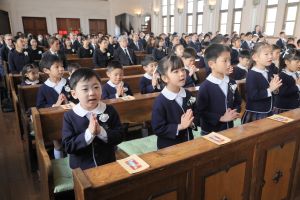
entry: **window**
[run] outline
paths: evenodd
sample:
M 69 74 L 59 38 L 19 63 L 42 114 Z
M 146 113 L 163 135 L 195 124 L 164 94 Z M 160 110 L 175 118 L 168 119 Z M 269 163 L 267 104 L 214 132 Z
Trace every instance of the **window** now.
M 193 3 L 194 0 L 187 0 L 187 12 L 188 14 L 192 14 L 193 12 L 193 5 L 194 1 Z
M 168 12 L 167 8 L 168 6 L 168 0 L 162 0 L 162 16 L 167 16 Z
M 173 33 L 174 33 L 174 16 L 170 16 L 170 32 Z
M 174 15 L 175 1 L 176 0 L 170 0 L 170 4 L 169 9 L 170 7 L 170 13 L 169 11 L 170 15 Z
M 167 33 L 167 17 L 163 17 L 162 20 L 163 18 L 162 23 L 163 21 L 162 26 L 163 33 Z
M 169 22 L 169 32 L 173 33 L 174 31 L 174 12 L 175 4 L 175 0 L 170 0 L 170 4 L 169 9 L 170 7 L 169 15 L 170 13 Z
M 235 0 L 233 15 L 233 31 L 237 31 L 235 32 L 240 33 L 240 29 L 241 23 L 242 13 L 243 3 L 244 1 L 239 0 Z
M 190 14 L 188 15 L 187 16 L 187 33 L 192 33 L 193 31 L 193 16 L 194 15 Z
M 229 0 L 222 0 L 221 3 L 220 21 L 220 33 L 222 34 L 226 34 L 227 32 L 227 24 L 228 10 Z
M 198 0 L 197 5 L 197 32 L 198 34 L 202 32 L 203 32 L 203 11 L 204 1 L 202 0 Z
M 289 35 L 294 35 L 294 31 L 296 20 L 297 13 L 298 9 L 298 4 L 299 0 L 288 0 L 288 3 L 286 9 L 284 25 L 283 29 L 284 29 L 286 34 Z
M 274 34 L 276 20 L 277 8 L 278 0 L 268 0 L 267 5 L 266 15 L 265 20 L 265 34 L 273 36 Z

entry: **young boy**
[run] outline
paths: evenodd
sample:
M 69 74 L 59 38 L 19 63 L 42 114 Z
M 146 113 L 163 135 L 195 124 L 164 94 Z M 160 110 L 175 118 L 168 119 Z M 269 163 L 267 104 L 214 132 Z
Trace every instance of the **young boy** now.
M 115 161 L 115 146 L 120 143 L 121 144 L 123 131 L 118 114 L 114 108 L 110 105 L 107 105 L 100 101 L 101 99 L 101 90 L 100 79 L 96 73 L 92 69 L 84 68 L 80 68 L 72 74 L 70 82 L 73 97 L 79 100 L 79 103 L 71 110 L 65 113 L 64 116 L 62 134 L 62 142 L 64 150 L 69 154 L 70 167 L 73 169 L 77 168 L 81 168 L 82 170 L 95 167 Z
M 189 87 L 193 87 L 196 85 L 197 77 L 195 73 L 198 70 L 195 65 L 195 59 L 197 55 L 195 50 L 193 48 L 189 47 L 185 49 L 184 50 L 182 58 L 185 68 L 186 74 L 187 72 L 186 81 L 184 87 L 185 88 Z
M 241 39 L 239 37 L 235 37 L 231 39 L 232 50 L 231 53 L 231 65 L 237 65 L 239 62 L 239 53 L 241 45 Z
M 272 58 L 273 56 L 272 61 L 273 61 L 271 65 L 267 67 L 267 68 L 272 75 L 277 74 L 279 73 L 279 69 L 280 55 L 281 51 L 280 47 L 274 44 L 272 46 Z
M 241 80 L 246 78 L 248 70 L 250 66 L 250 58 L 251 56 L 249 51 L 247 50 L 241 50 L 238 55 L 238 57 L 239 63 L 234 67 L 234 71 L 232 75 L 232 78 L 235 80 Z
M 228 74 L 230 69 L 230 47 L 219 44 L 212 44 L 206 49 L 205 54 L 205 59 L 212 71 L 205 81 L 202 83 L 197 96 L 197 112 L 200 117 L 200 122 L 197 122 L 197 126 L 200 123 L 202 130 L 202 134 L 208 134 L 213 131 L 218 132 L 233 127 L 233 120 L 237 119 L 239 116 L 241 101 L 237 88 L 235 81 L 230 79 L 226 74 Z
M 102 90 L 103 88 L 102 95 L 102 99 L 111 99 L 123 97 L 129 95 L 133 95 L 128 84 L 127 84 L 122 81 L 123 77 L 123 68 L 121 64 L 117 61 L 112 61 L 108 64 L 107 69 L 107 76 L 109 77 L 109 81 L 105 84 L 103 85 Z
M 145 94 L 150 93 L 157 92 L 161 91 L 161 87 L 159 83 L 159 75 L 156 71 L 157 66 L 157 62 L 154 58 L 153 56 L 149 55 L 145 57 L 141 64 L 142 64 L 143 68 L 144 69 L 146 73 L 144 75 L 140 80 L 140 88 L 141 94 Z

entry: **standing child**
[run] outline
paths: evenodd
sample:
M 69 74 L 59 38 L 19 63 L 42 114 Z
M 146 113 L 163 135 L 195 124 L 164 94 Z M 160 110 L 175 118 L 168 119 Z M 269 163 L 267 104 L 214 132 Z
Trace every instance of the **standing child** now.
M 184 84 L 185 84 L 186 74 L 182 60 L 179 57 L 171 55 L 173 56 L 163 58 L 159 63 L 158 67 L 158 71 L 166 85 L 159 96 L 155 100 L 153 107 L 152 114 L 152 126 L 154 133 L 158 136 L 157 141 L 157 145 L 158 149 L 164 148 L 184 142 L 193 139 L 193 134 L 191 129 L 195 127 L 193 122 L 195 118 L 193 112 L 195 109 L 195 104 L 196 98 L 188 91 L 183 88 Z
M 115 161 L 115 146 L 122 141 L 122 135 L 123 131 L 118 114 L 114 108 L 110 105 L 107 105 L 101 102 L 101 90 L 100 79 L 96 73 L 91 69 L 85 68 L 81 68 L 74 72 L 71 77 L 70 82 L 73 97 L 79 100 L 79 103 L 71 110 L 65 113 L 64 116 L 62 134 L 62 142 L 64 149 L 69 155 L 70 166 L 72 169 L 81 168 L 82 170 L 106 164 Z
M 181 44 L 177 44 L 173 46 L 173 48 L 175 55 L 176 55 L 181 58 L 182 58 L 184 50 L 185 49 L 183 45 Z
M 143 69 L 144 69 L 146 73 L 144 75 L 140 80 L 140 90 L 142 94 L 157 92 L 161 91 L 161 87 L 159 77 L 159 75 L 156 70 L 157 70 L 157 61 L 151 56 L 149 55 L 145 57 L 145 58 L 142 62 Z
M 235 80 L 242 80 L 246 78 L 248 71 L 250 67 L 250 60 L 251 56 L 249 51 L 247 50 L 241 50 L 238 55 L 239 64 L 238 62 L 237 66 L 234 66 L 234 71 L 231 77 Z
M 35 85 L 40 83 L 39 78 L 39 68 L 33 64 L 28 64 L 24 66 L 22 72 L 22 81 L 21 85 L 23 86 L 30 85 Z
M 300 90 L 300 80 L 299 76 L 297 72 L 298 71 L 300 70 L 300 50 L 291 49 L 286 52 L 285 53 L 281 59 L 280 66 L 282 69 L 280 73 L 279 72 L 279 76 L 282 81 L 282 86 L 280 87 L 278 95 L 275 96 L 274 108 L 273 112 L 277 114 L 283 112 L 293 109 L 299 108 L 300 104 L 299 92 Z
M 128 84 L 123 82 L 122 80 L 123 78 L 123 68 L 121 64 L 117 61 L 112 61 L 108 64 L 107 69 L 107 76 L 109 77 L 109 81 L 105 84 L 104 84 L 102 90 L 103 88 L 102 95 L 102 99 L 111 99 L 123 97 L 129 95 L 133 95 Z
M 231 59 L 230 57 L 231 49 L 227 46 L 219 44 L 211 44 L 206 50 L 204 56 L 206 61 L 212 72 L 201 85 L 197 97 L 197 107 L 200 118 L 199 122 L 202 129 L 202 134 L 204 135 L 208 134 L 213 131 L 217 132 L 228 129 L 233 127 L 233 121 L 239 117 L 240 108 L 241 104 L 241 99 L 237 89 L 237 85 L 235 81 L 231 79 L 227 76 L 231 70 Z
M 241 39 L 239 37 L 235 37 L 231 39 L 231 47 L 232 45 L 231 49 L 232 47 L 231 54 L 231 65 L 237 65 L 239 62 L 239 53 L 241 46 Z
M 280 54 L 281 50 L 279 46 L 273 44 L 272 47 L 272 64 L 267 67 L 267 69 L 270 73 L 274 75 L 274 74 L 278 74 L 279 72 L 279 68 Z
M 268 66 L 272 63 L 272 48 L 270 44 L 264 43 L 257 43 L 253 49 L 252 58 L 255 66 L 250 69 L 247 75 L 246 82 L 247 99 L 246 104 L 246 111 L 242 118 L 242 123 L 246 123 L 265 118 L 273 114 L 272 112 L 273 106 L 273 97 L 272 93 L 277 92 L 282 84 L 281 80 L 276 74 L 272 80 L 271 74 L 265 67 Z
M 196 68 L 195 63 L 195 59 L 197 55 L 195 49 L 190 47 L 186 47 L 183 52 L 182 59 L 184 64 L 185 70 L 187 74 L 186 78 L 186 82 L 184 86 L 185 88 L 190 87 L 194 87 L 196 84 L 198 79 L 196 73 L 199 69 Z

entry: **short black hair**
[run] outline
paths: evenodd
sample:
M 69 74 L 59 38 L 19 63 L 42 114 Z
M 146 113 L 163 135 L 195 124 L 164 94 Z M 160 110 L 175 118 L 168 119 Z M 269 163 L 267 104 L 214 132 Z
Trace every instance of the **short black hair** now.
M 207 62 L 212 60 L 216 60 L 223 52 L 230 52 L 231 54 L 231 50 L 230 47 L 226 46 L 227 45 L 217 44 L 212 44 L 205 50 L 204 57 L 205 61 Z
M 70 63 L 69 65 L 68 63 L 67 70 L 70 72 L 74 71 L 72 70 L 76 70 L 80 68 L 81 68 L 80 64 L 76 63 Z
M 280 50 L 282 49 L 277 45 L 276 44 L 272 44 L 272 51 L 277 50 L 277 49 Z
M 93 70 L 89 68 L 81 68 L 77 70 L 71 75 L 71 77 L 69 83 L 70 83 L 70 87 L 74 90 L 77 85 L 77 83 L 81 80 L 86 81 L 84 80 L 89 80 L 94 77 L 96 77 L 100 84 L 101 82 L 101 80 L 97 73 Z
M 42 72 L 42 69 L 47 68 L 45 69 L 50 69 L 53 64 L 56 63 L 62 63 L 62 61 L 58 56 L 50 54 L 47 54 L 43 56 L 42 57 L 39 64 Z
M 33 63 L 28 63 L 30 64 L 26 64 L 23 68 L 21 74 L 22 72 L 22 82 L 25 82 L 26 78 L 27 80 L 26 74 L 31 71 L 35 69 L 39 70 L 39 68 Z
M 107 66 L 107 71 L 110 72 L 115 69 L 123 69 L 123 68 L 122 64 L 118 61 L 117 60 L 113 60 L 109 62 Z
M 171 55 L 163 58 L 159 61 L 157 70 L 160 75 L 166 75 L 167 72 L 170 67 L 172 72 L 173 70 L 184 68 L 184 64 L 181 58 L 175 55 Z
M 220 44 L 223 43 L 221 42 L 226 43 L 225 37 L 223 35 L 219 34 L 217 35 L 213 38 L 211 39 L 210 43 L 213 44 Z
M 251 55 L 250 51 L 245 49 L 246 50 L 240 50 L 238 56 L 240 58 L 244 58 L 251 59 Z
M 250 35 L 254 35 L 250 32 L 247 32 L 245 35 L 246 37 Z
M 194 48 L 188 47 L 184 49 L 183 56 L 182 57 L 187 59 L 188 58 L 196 58 L 197 54 Z
M 157 62 L 157 60 L 151 55 L 146 55 L 142 62 L 141 63 L 142 66 L 146 66 L 150 64 L 151 63 Z
M 297 42 L 298 45 L 300 45 L 300 39 L 298 39 Z

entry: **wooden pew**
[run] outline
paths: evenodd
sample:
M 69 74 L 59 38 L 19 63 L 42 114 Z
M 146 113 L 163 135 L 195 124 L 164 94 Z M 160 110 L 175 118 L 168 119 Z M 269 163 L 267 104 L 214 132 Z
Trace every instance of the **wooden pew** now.
M 147 55 L 145 51 L 135 51 L 136 58 L 137 64 L 141 64 L 142 61 L 145 57 Z
M 142 66 L 140 65 L 133 65 L 131 66 L 125 66 L 123 67 L 124 71 L 124 76 L 136 75 L 143 74 L 146 72 L 144 71 Z M 107 68 L 94 68 L 94 69 L 101 78 L 107 78 L 106 72 L 107 70 Z
M 68 60 L 79 59 L 78 55 L 76 54 L 66 54 L 66 59 Z
M 150 165 L 149 169 L 131 176 L 116 162 L 83 171 L 79 169 L 73 170 L 74 187 L 76 199 L 81 200 L 104 199 L 120 199 L 127 200 L 152 199 L 156 200 L 167 199 L 187 200 L 192 199 L 206 199 L 210 200 L 227 199 L 237 200 L 242 199 L 256 200 L 261 199 L 298 199 L 300 195 L 300 157 L 299 153 L 300 131 L 300 108 L 283 114 L 296 120 L 287 124 L 266 119 L 261 120 L 231 129 L 220 133 L 232 139 L 230 143 L 220 146 L 214 144 L 201 138 L 140 156 L 144 160 Z
M 93 62 L 93 59 L 91 58 L 70 58 L 72 59 L 68 59 L 67 62 L 68 63 L 78 63 L 81 67 L 94 68 L 95 66 Z

